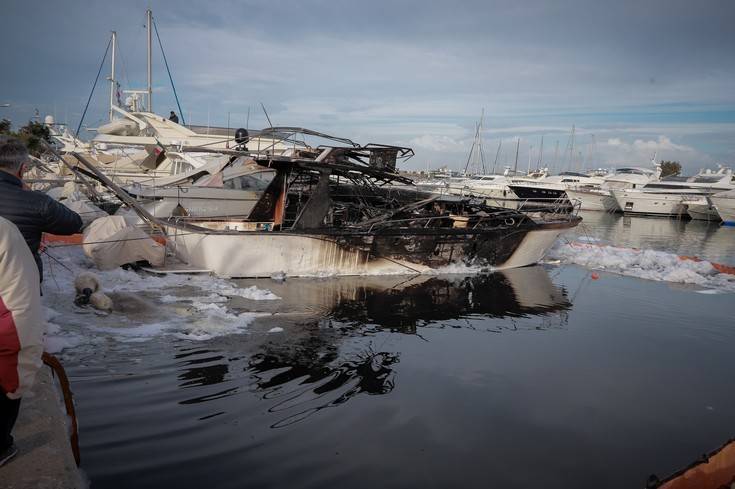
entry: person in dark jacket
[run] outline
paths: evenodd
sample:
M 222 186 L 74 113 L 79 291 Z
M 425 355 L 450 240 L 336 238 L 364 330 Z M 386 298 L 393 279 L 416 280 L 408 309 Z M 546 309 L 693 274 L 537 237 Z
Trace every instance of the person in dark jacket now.
M 170 113 L 169 120 L 175 123 L 177 123 L 179 122 L 179 118 L 178 117 L 174 111 L 171 111 Z
M 0 216 L 5 218 L 17 226 L 29 247 L 37 264 L 42 281 L 43 269 L 39 253 L 39 249 L 43 233 L 62 235 L 70 235 L 81 231 L 82 225 L 81 217 L 76 213 L 43 193 L 31 191 L 24 188 L 22 178 L 28 158 L 28 153 L 24 144 L 15 138 L 0 137 Z

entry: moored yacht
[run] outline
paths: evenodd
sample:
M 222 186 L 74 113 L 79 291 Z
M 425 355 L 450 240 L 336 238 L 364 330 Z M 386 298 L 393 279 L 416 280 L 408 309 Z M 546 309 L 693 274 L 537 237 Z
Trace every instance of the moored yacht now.
M 516 195 L 521 200 L 543 204 L 556 205 L 560 203 L 571 204 L 566 193 L 567 189 L 572 188 L 599 188 L 603 182 L 603 178 L 598 176 L 590 176 L 582 173 L 574 172 L 563 172 L 558 175 L 548 176 L 534 181 L 517 184 L 512 184 L 508 186 Z
M 567 188 L 566 193 L 570 200 L 580 202 L 580 210 L 594 210 L 612 212 L 616 212 L 621 210 L 612 194 L 611 189 L 633 189 L 641 187 L 651 182 L 659 179 L 661 170 L 659 165 L 655 170 L 644 168 L 635 167 L 617 168 L 615 173 L 604 177 L 603 182 L 599 187 L 580 186 Z
M 715 172 L 708 170 L 691 177 L 666 177 L 658 181 L 647 184 L 641 188 L 633 189 L 613 189 L 612 192 L 623 212 L 627 214 L 638 214 L 658 216 L 670 216 L 677 217 L 688 216 L 687 212 L 688 204 L 692 199 L 707 196 L 717 192 L 735 189 L 735 182 L 731 168 L 721 168 Z
M 732 190 L 724 192 L 716 193 L 709 198 L 722 220 L 723 224 L 735 226 L 735 190 Z

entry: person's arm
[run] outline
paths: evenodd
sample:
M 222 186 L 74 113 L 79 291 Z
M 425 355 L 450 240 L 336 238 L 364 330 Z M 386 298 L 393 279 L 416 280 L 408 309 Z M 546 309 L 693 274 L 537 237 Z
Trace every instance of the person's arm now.
M 7 220 L 0 218 L 0 383 L 8 398 L 15 399 L 20 398 L 31 386 L 42 363 L 43 337 L 46 327 L 41 308 L 38 268 L 23 237 L 15 226 Z
M 42 209 L 44 220 L 44 225 L 42 231 L 47 233 L 59 235 L 70 235 L 80 232 L 83 225 L 81 217 L 75 212 L 51 198 L 47 197 L 44 202 Z

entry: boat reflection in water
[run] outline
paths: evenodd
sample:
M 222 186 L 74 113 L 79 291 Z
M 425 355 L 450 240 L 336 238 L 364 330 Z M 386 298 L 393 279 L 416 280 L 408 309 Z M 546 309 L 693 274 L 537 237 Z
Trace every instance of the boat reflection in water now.
M 283 427 L 302 420 L 326 408 L 338 406 L 361 394 L 380 395 L 390 393 L 396 386 L 395 369 L 401 358 L 401 352 L 384 350 L 384 341 L 375 341 L 376 335 L 397 333 L 421 335 L 421 328 L 443 327 L 468 328 L 497 332 L 523 329 L 534 330 L 562 327 L 566 322 L 566 311 L 572 307 L 564 289 L 554 285 L 544 267 L 535 266 L 473 276 L 421 276 L 346 277 L 324 280 L 292 279 L 282 283 L 270 282 L 266 286 L 283 300 L 262 302 L 257 305 L 279 311 L 252 328 L 283 328 L 284 334 L 266 334 L 245 362 L 244 371 L 249 380 L 248 388 L 272 403 L 269 412 L 283 414 L 271 427 Z M 188 372 L 179 379 L 190 381 L 193 376 L 201 380 L 210 376 Z M 240 286 L 257 285 L 264 288 L 263 281 L 242 280 Z M 472 326 L 474 318 L 481 327 Z M 527 322 L 517 318 L 533 318 Z M 255 343 L 252 336 L 247 344 Z

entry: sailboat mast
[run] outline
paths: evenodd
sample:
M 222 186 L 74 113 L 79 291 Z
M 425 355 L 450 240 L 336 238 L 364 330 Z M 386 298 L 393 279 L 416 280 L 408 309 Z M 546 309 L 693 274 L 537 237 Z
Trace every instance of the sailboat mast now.
M 570 144 L 571 144 L 570 149 L 570 165 L 569 170 L 571 171 L 575 169 L 574 162 L 574 147 L 575 129 L 575 125 L 573 124 L 571 133 Z
M 515 158 L 514 171 L 514 175 L 517 173 L 518 159 L 519 152 L 520 138 L 518 138 L 517 141 L 517 145 Z
M 486 175 L 486 173 L 483 144 L 482 139 L 482 133 L 484 121 L 484 108 L 482 108 L 480 121 L 478 129 L 478 133 L 479 149 L 480 159 L 482 166 L 482 173 Z
M 109 117 L 110 123 L 113 119 L 113 106 L 115 106 L 116 84 L 116 78 L 115 80 L 116 72 L 116 31 L 112 31 L 111 38 L 111 45 L 112 49 L 111 60 L 110 91 L 110 98 Z
M 148 102 L 147 106 L 148 112 L 153 112 L 152 95 L 152 20 L 152 10 L 148 8 L 146 12 L 147 16 L 147 82 Z
M 533 145 L 530 145 L 529 148 L 528 156 L 527 175 L 530 174 L 531 165 L 531 161 L 532 155 Z
M 492 174 L 495 174 L 496 170 L 496 167 L 498 160 L 502 144 L 502 139 L 501 137 L 496 154 L 495 160 L 493 165 Z
M 544 139 L 543 135 L 542 135 L 540 147 L 539 152 L 539 156 L 537 164 L 537 169 L 540 169 L 542 166 L 543 146 Z

